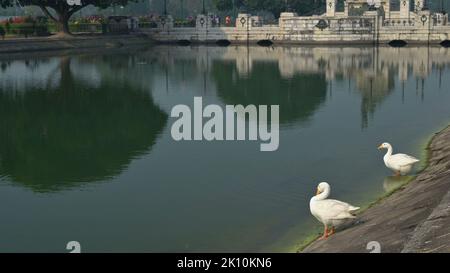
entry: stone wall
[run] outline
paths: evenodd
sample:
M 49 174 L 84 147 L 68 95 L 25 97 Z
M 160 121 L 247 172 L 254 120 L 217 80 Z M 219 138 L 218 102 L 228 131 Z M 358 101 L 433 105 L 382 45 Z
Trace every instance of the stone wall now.
M 98 48 L 118 48 L 126 46 L 147 45 L 152 44 L 152 40 L 145 36 L 129 35 L 96 35 L 94 36 L 75 36 L 71 38 L 49 38 L 45 37 L 31 38 L 24 39 L 24 38 L 0 40 L 0 54 L 4 54 L 6 55 L 14 53 L 18 53 L 38 51 L 63 50 L 91 49 Z
M 196 27 L 190 28 L 175 28 L 166 23 L 165 28 L 147 29 L 141 29 L 156 40 L 163 42 L 176 42 L 182 40 L 201 43 L 212 43 L 222 40 L 227 40 L 233 43 L 254 43 L 264 40 L 269 40 L 274 43 L 296 43 L 300 44 L 319 43 L 358 43 L 381 44 L 388 43 L 394 40 L 403 40 L 409 43 L 440 43 L 448 39 L 450 31 L 447 15 L 436 13 L 431 13 L 427 10 L 421 10 L 416 12 L 406 11 L 392 11 L 387 14 L 381 9 L 365 11 L 364 16 L 343 16 L 337 13 L 331 17 L 329 12 L 319 16 L 302 17 L 292 13 L 282 13 L 278 25 L 265 25 L 255 24 L 259 19 L 248 14 L 239 14 L 234 27 L 213 27 L 207 16 L 202 15 L 197 18 L 203 18 L 201 25 L 198 19 Z

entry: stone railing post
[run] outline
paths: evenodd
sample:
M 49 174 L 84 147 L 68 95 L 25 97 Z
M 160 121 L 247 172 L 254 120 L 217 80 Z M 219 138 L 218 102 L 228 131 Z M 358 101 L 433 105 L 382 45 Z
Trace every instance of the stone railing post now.
M 196 27 L 197 31 L 206 31 L 210 24 L 209 16 L 202 14 L 198 15 L 197 14 L 196 23 Z
M 279 27 L 281 31 L 291 30 L 293 27 L 293 18 L 297 16 L 297 14 L 296 13 L 288 12 L 284 12 L 280 14 L 279 23 Z
M 417 13 L 418 19 L 419 20 L 418 25 L 421 28 L 426 29 L 430 29 L 432 21 L 431 14 L 432 13 L 428 10 L 422 10 Z
M 326 16 L 329 17 L 334 17 L 336 14 L 336 8 L 337 0 L 327 0 L 326 3 Z
M 165 16 L 161 16 L 160 20 L 157 23 L 158 30 L 159 29 L 163 31 L 170 31 L 174 26 L 174 21 L 172 16 L 171 15 L 167 15 Z
M 252 19 L 250 14 L 243 13 L 239 13 L 237 18 L 236 19 L 236 28 L 242 30 L 251 30 L 252 26 Z
M 402 19 L 409 18 L 410 8 L 410 1 L 408 0 L 400 0 L 400 18 Z
M 415 12 L 419 12 L 423 10 L 425 7 L 426 1 L 424 0 L 414 0 L 414 10 Z

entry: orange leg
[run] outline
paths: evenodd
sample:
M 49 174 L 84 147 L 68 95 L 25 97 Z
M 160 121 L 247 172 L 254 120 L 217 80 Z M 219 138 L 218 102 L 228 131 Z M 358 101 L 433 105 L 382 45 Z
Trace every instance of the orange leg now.
M 324 225 L 324 230 L 323 235 L 320 239 L 320 240 L 327 239 L 328 237 L 328 226 L 326 225 Z
M 329 230 L 328 236 L 330 236 L 334 234 L 335 232 L 335 228 L 336 227 L 332 226 L 330 232 Z

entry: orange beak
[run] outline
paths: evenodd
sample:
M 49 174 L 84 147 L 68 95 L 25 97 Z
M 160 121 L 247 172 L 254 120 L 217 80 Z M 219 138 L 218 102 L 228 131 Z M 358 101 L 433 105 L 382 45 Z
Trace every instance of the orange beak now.
M 321 192 L 319 188 L 318 187 L 316 194 L 317 195 L 319 195 Z
M 378 147 L 378 151 L 379 150 L 383 149 L 382 144 Z

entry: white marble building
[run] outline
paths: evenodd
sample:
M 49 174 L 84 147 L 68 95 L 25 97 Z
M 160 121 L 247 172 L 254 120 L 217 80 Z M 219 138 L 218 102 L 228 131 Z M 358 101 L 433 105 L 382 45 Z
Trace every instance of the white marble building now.
M 226 41 L 232 43 L 255 43 L 265 41 L 276 43 L 306 44 L 313 43 L 339 43 L 344 44 L 353 43 L 376 44 L 389 43 L 393 41 L 403 41 L 407 43 L 423 43 L 428 44 L 449 42 L 450 26 L 448 22 L 448 15 L 443 13 L 433 13 L 427 9 L 425 0 L 400 0 L 398 10 L 391 9 L 391 0 L 346 0 L 339 10 L 337 0 L 326 0 L 326 13 L 310 16 L 299 16 L 295 13 L 286 12 L 281 14 L 277 25 L 266 25 L 258 23 L 260 18 L 246 14 L 239 14 L 233 27 L 214 27 L 208 15 L 198 15 L 196 27 L 190 28 L 175 28 L 169 15 L 157 29 L 142 29 L 158 41 L 165 42 L 175 42 L 179 41 L 203 43 L 213 43 L 219 41 Z

